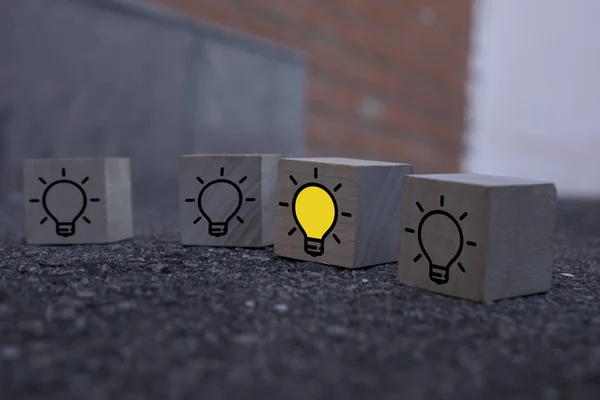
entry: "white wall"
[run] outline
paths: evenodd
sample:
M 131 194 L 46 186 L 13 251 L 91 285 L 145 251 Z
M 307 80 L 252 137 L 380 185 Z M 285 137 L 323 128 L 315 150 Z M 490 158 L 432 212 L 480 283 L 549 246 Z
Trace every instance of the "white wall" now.
M 600 195 L 600 0 L 478 0 L 474 22 L 469 130 L 467 134 L 467 153 L 462 168 L 467 171 L 555 181 L 561 195 Z

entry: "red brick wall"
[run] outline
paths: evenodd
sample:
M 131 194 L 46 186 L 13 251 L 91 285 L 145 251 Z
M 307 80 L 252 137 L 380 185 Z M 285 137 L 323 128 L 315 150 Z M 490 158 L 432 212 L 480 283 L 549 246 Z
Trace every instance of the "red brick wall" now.
M 472 0 L 153 0 L 176 8 L 195 18 L 216 22 L 256 36 L 266 38 L 306 51 L 310 59 L 309 98 L 306 133 L 311 155 L 343 155 L 414 163 L 417 172 L 450 172 L 458 169 L 464 128 L 467 66 Z

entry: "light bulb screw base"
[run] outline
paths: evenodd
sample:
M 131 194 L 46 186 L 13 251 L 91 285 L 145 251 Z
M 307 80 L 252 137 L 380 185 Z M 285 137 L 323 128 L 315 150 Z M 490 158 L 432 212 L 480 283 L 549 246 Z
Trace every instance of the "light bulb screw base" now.
M 449 279 L 449 266 L 443 266 L 431 264 L 429 270 L 429 276 L 430 280 L 439 285 L 448 283 Z
M 211 222 L 209 225 L 208 232 L 209 230 L 209 235 L 216 237 L 218 237 L 226 235 L 228 231 L 228 228 L 227 223 Z
M 306 253 L 314 257 L 320 256 L 324 254 L 324 242 L 322 239 L 306 238 L 305 237 L 304 245 L 304 249 Z
M 56 231 L 57 235 L 65 237 L 73 236 L 75 233 L 75 224 L 73 223 L 64 223 L 60 222 L 56 224 Z

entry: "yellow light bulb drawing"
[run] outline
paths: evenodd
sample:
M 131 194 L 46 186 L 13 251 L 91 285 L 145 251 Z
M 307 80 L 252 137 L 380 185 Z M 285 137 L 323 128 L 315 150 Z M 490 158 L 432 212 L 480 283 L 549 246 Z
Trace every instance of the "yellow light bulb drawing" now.
M 304 252 L 313 257 L 323 256 L 325 252 L 325 239 L 331 236 L 337 244 L 341 244 L 341 239 L 333 231 L 336 225 L 338 218 L 338 206 L 334 194 L 342 188 L 342 183 L 337 183 L 331 191 L 320 183 L 310 182 L 300 186 L 297 180 L 293 175 L 289 175 L 289 179 L 294 186 L 299 186 L 295 191 L 291 205 L 293 217 L 297 226 L 291 228 L 288 232 L 288 236 L 292 237 L 299 227 L 304 237 L 304 241 L 303 246 Z M 313 180 L 319 180 L 319 171 L 317 167 L 313 167 Z M 290 208 L 290 203 L 285 201 L 281 201 L 277 204 L 281 207 Z M 352 213 L 343 211 L 339 214 L 345 218 L 352 218 Z
M 294 198 L 292 208 L 294 217 L 297 223 L 304 236 L 304 249 L 306 253 L 315 256 L 321 256 L 324 252 L 324 240 L 330 234 L 334 227 L 337 220 L 337 205 L 335 199 L 328 189 L 321 185 L 316 183 L 308 183 L 299 188 Z

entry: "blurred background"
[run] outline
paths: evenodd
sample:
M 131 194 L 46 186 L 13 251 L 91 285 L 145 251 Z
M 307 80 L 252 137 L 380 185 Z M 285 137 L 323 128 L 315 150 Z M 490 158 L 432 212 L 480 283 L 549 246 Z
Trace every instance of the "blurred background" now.
M 599 48 L 593 40 L 600 17 L 600 3 L 594 0 L 578 0 L 576 8 L 561 0 L 190 0 L 0 0 L 0 192 L 4 197 L 21 189 L 21 159 L 46 157 L 131 156 L 137 204 L 161 201 L 176 201 L 178 156 L 183 153 L 235 153 L 280 152 L 298 156 L 343 156 L 413 163 L 417 174 L 466 171 L 555 181 L 562 196 L 595 196 L 600 194 L 600 158 L 595 154 L 600 147 L 600 112 Z

